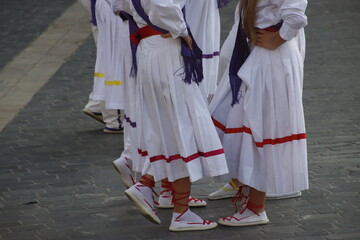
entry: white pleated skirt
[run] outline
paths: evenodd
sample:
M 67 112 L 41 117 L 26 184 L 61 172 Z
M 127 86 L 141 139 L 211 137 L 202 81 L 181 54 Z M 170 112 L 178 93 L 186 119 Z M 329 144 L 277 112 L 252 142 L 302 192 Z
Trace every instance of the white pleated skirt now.
M 128 158 L 135 161 L 138 157 L 137 155 L 138 147 L 136 143 L 137 139 L 137 132 L 136 109 L 136 100 L 137 102 L 136 93 L 136 78 L 130 76 L 131 69 L 132 65 L 132 55 L 131 51 L 130 44 L 129 34 L 127 34 L 127 38 L 122 44 L 122 55 L 123 57 L 120 66 L 118 66 L 121 70 L 121 79 L 124 79 L 124 123 L 124 150 L 123 155 Z M 125 25 L 127 28 L 127 33 L 129 33 L 128 26 L 126 23 Z M 137 172 L 141 172 L 138 168 Z
M 229 173 L 222 146 L 213 124 L 205 101 L 197 84 L 187 84 L 183 81 L 184 73 L 184 67 L 183 60 L 180 54 L 181 49 L 180 40 L 171 38 L 165 39 L 159 36 L 152 36 L 141 41 L 138 48 L 137 57 L 138 66 L 136 96 L 136 112 L 138 157 L 133 163 L 133 170 L 153 175 L 156 181 L 167 178 L 171 181 L 187 177 L 193 182 L 205 176 L 217 176 Z
M 189 0 L 185 5 L 187 21 L 189 25 L 195 40 L 203 53 L 203 69 L 204 79 L 200 86 L 206 97 L 215 93 L 218 77 L 218 73 L 220 49 L 220 17 L 217 0 Z
M 239 93 L 240 102 L 231 107 L 232 96 L 228 76 L 228 71 L 224 74 L 217 91 L 210 105 L 212 116 L 224 148 L 230 172 L 225 178 L 237 178 L 243 183 L 261 191 L 281 194 L 291 192 L 301 191 L 308 188 L 307 154 L 304 116 L 302 100 L 303 58 L 299 50 L 297 38 L 285 43 L 276 50 L 271 51 L 255 46 L 249 57 L 238 73 L 239 77 L 243 80 Z
M 111 39 L 110 35 L 111 29 L 111 17 L 112 11 L 108 4 L 104 1 L 96 1 L 96 14 L 98 29 L 98 36 L 97 53 L 95 65 L 94 78 L 92 97 L 95 100 L 101 101 L 105 101 L 105 84 L 104 84 L 106 76 L 110 73 L 111 54 Z

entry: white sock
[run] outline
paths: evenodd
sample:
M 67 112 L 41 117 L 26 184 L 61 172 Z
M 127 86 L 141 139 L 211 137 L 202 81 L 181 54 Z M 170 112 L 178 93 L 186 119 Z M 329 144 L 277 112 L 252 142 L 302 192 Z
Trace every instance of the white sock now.
M 172 218 L 174 221 L 177 217 L 177 220 L 191 222 L 203 222 L 203 219 L 201 217 L 194 213 L 189 209 L 184 213 L 183 214 L 179 213 L 173 212 L 173 216 Z
M 151 188 L 146 186 L 145 185 L 144 187 L 142 183 L 138 182 L 132 187 L 135 187 L 140 190 L 140 191 L 146 200 L 150 204 L 153 206 L 154 206 L 153 197 L 153 192 Z M 141 185 L 143 186 L 139 186 L 140 185 Z

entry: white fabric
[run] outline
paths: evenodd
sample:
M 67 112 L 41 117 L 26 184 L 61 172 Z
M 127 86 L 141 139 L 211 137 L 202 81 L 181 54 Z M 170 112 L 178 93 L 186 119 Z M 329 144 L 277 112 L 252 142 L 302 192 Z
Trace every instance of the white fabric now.
M 89 100 L 88 102 L 84 108 L 96 113 L 101 113 L 101 111 L 103 107 L 103 102 L 101 101 L 94 100 L 92 97 L 92 93 L 90 93 Z
M 124 82 L 124 119 L 123 123 L 124 127 L 124 150 L 122 155 L 131 160 L 137 158 L 137 148 L 136 144 L 137 134 L 137 126 L 135 109 L 136 99 L 135 93 L 136 87 L 136 79 L 131 77 L 130 78 L 130 73 L 132 65 L 132 58 L 131 51 L 130 47 L 129 36 L 127 36 L 128 40 L 122 44 L 123 48 L 122 60 L 119 62 L 122 64 L 117 67 L 121 69 L 120 73 L 123 75 L 120 77 Z M 127 29 L 127 35 L 129 33 Z M 128 28 L 128 25 L 125 26 Z
M 153 36 L 144 39 L 139 43 L 137 54 L 138 71 L 137 76 L 136 96 L 137 144 L 140 153 L 138 158 L 133 162 L 134 171 L 140 171 L 144 174 L 153 175 L 156 181 L 166 178 L 172 182 L 180 178 L 189 177 L 192 182 L 201 178 L 205 175 L 211 176 L 225 175 L 228 171 L 221 144 L 218 138 L 210 117 L 205 101 L 197 84 L 187 84 L 182 80 L 183 70 L 183 60 L 181 54 L 181 48 L 180 39 L 164 38 L 160 36 Z M 158 15 L 166 16 L 168 9 L 172 12 L 180 12 L 180 6 L 173 3 L 176 1 L 149 1 L 143 7 L 146 13 L 156 10 Z M 180 30 L 184 20 L 180 18 L 171 28 Z M 171 16 L 169 21 L 170 23 L 175 16 Z
M 110 42 L 110 57 L 111 59 L 109 68 L 104 80 L 105 87 L 104 92 L 105 90 L 105 107 L 108 109 L 124 109 L 124 82 L 128 77 L 124 78 L 124 75 L 121 71 L 125 70 L 120 66 L 123 64 L 125 51 L 126 51 L 125 47 L 128 47 L 129 43 L 129 29 L 127 24 L 123 22 L 121 18 L 113 13 L 110 13 L 110 30 L 109 34 Z
M 96 1 L 96 15 L 99 34 L 98 38 L 97 55 L 95 65 L 94 79 L 93 92 L 92 96 L 94 100 L 98 100 L 105 101 L 105 85 L 104 83 L 106 75 L 110 72 L 111 60 L 111 47 L 110 23 L 113 13 L 106 1 Z
M 177 220 L 185 222 L 189 222 L 193 223 L 195 222 L 199 223 L 203 223 L 203 219 L 199 216 L 190 210 L 190 209 L 186 209 L 188 210 L 184 213 L 179 213 L 173 212 L 171 226 L 176 227 L 179 223 L 177 224 L 175 220 Z M 183 216 L 180 216 L 181 215 Z
M 219 83 L 221 79 L 230 63 L 236 39 L 239 22 L 239 17 L 235 18 L 235 22 L 230 31 L 221 48 L 220 55 L 219 65 L 218 78 Z M 299 50 L 304 62 L 305 58 L 306 49 L 306 45 L 305 32 L 303 27 L 302 29 L 300 29 L 296 37 L 295 36 Z
M 203 69 L 204 79 L 200 85 L 203 89 L 206 98 L 215 93 L 217 81 L 219 61 L 220 43 L 220 17 L 217 0 L 188 0 L 185 7 L 186 11 L 186 19 L 195 40 L 203 53 Z
M 303 63 L 304 58 L 300 52 L 305 47 L 304 38 L 296 38 L 285 43 L 277 49 L 273 51 L 258 47 L 254 47 L 250 55 L 240 70 L 238 74 L 243 81 L 239 92 L 240 102 L 231 107 L 232 96 L 228 76 L 228 70 L 225 71 L 216 93 L 209 107 L 214 119 L 219 122 L 228 129 L 244 130 L 240 133 L 224 133 L 223 129 L 217 128 L 221 140 L 223 144 L 230 171 L 228 178 L 237 178 L 243 183 L 261 191 L 281 194 L 303 190 L 308 188 L 307 154 L 306 145 L 306 139 L 295 140 L 290 136 L 305 134 L 305 128 L 302 99 Z M 292 140 L 281 143 L 273 141 L 274 144 L 266 144 L 267 139 L 276 139 L 280 141 L 284 138 Z M 266 143 L 259 147 L 255 143 Z
M 116 129 L 121 129 L 122 127 L 121 111 L 119 110 L 109 109 L 103 108 L 102 110 L 103 120 L 105 123 L 107 128 Z
M 307 25 L 307 18 L 304 12 L 307 6 L 307 0 L 259 0 L 255 12 L 256 12 L 255 27 L 263 29 L 276 24 L 283 20 L 283 24 L 279 32 L 281 37 L 286 40 L 290 40 L 295 37 L 299 30 Z
M 308 188 L 306 139 L 292 141 L 273 145 L 256 146 L 254 142 L 262 142 L 266 139 L 277 139 L 305 133 L 304 119 L 302 103 L 302 94 L 303 62 L 295 41 L 291 41 L 284 44 L 277 50 L 271 51 L 258 47 L 254 48 L 251 54 L 239 72 L 239 75 L 243 81 L 240 91 L 240 103 L 231 107 L 232 98 L 227 74 L 225 74 L 210 106 L 214 118 L 228 128 L 239 128 L 246 127 L 251 129 L 251 133 L 241 133 L 225 134 L 218 128 L 218 132 L 222 140 L 230 171 L 229 178 L 237 178 L 243 183 L 251 186 L 261 191 L 281 194 L 294 191 L 300 191 Z
M 141 6 L 145 9 L 148 16 L 152 24 L 164 29 L 168 30 L 171 34 L 174 39 L 180 36 L 184 36 L 188 35 L 186 24 L 183 18 L 183 14 L 181 10 L 184 7 L 187 0 L 156 0 L 158 1 L 141 0 Z M 123 0 L 121 8 L 125 11 L 132 14 L 133 17 L 140 27 L 146 26 L 147 24 L 137 13 L 129 0 Z
M 191 181 L 195 181 L 205 176 L 217 176 L 228 172 L 223 154 L 217 154 L 211 157 L 198 156 L 187 163 L 178 158 L 167 163 L 164 159 L 150 163 L 149 158 L 163 155 L 167 158 L 178 155 L 186 158 L 199 153 L 206 153 L 223 149 L 218 138 L 207 109 L 207 105 L 197 84 L 186 84 L 182 79 L 183 63 L 180 54 L 180 40 L 162 39 L 159 35 L 141 40 L 139 47 L 137 59 L 139 68 L 138 77 L 137 97 L 138 101 L 136 107 L 137 113 L 138 133 L 140 149 L 149 153 L 141 162 L 140 169 L 144 168 L 142 173 L 148 173 L 154 176 L 157 181 L 167 177 L 171 182 L 189 176 Z

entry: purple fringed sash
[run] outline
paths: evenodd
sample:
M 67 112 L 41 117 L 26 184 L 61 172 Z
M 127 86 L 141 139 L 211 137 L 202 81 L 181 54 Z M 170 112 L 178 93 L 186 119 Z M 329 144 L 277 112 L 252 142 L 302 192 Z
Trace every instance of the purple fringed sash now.
M 238 75 L 238 72 L 250 54 L 250 49 L 247 41 L 247 37 L 242 23 L 242 16 L 240 15 L 239 27 L 237 33 L 236 40 L 231 59 L 229 69 L 229 77 L 232 93 L 232 101 L 231 106 L 237 103 L 239 103 L 238 94 L 242 81 Z M 283 22 L 282 21 L 277 24 L 268 28 L 273 29 L 279 30 L 281 27 Z
M 239 102 L 238 95 L 238 94 L 242 81 L 238 76 L 238 72 L 241 67 L 246 60 L 250 53 L 250 49 L 248 45 L 247 39 L 242 23 L 242 18 L 240 15 L 240 19 L 235 43 L 229 67 L 229 77 L 232 93 L 232 101 L 231 105 L 233 106 L 235 104 Z
M 202 60 L 202 52 L 196 43 L 189 28 L 188 27 L 188 32 L 193 41 L 193 48 L 192 50 L 188 47 L 183 39 L 181 39 L 181 53 L 183 57 L 184 63 L 184 70 L 185 74 L 184 81 L 189 84 L 193 81 L 198 84 L 202 81 L 203 77 Z M 164 29 L 158 27 L 152 24 L 149 19 L 141 5 L 140 0 L 132 0 L 134 7 L 137 12 L 147 23 L 151 27 L 159 32 L 168 33 L 168 31 Z M 135 33 L 139 28 L 134 20 L 131 15 L 124 12 L 121 12 L 122 17 L 129 20 L 129 24 L 130 34 Z M 133 61 L 133 65 L 131 71 L 131 76 L 135 76 L 137 72 L 137 65 L 136 56 L 137 46 L 130 41 L 132 51 Z
M 218 4 L 218 8 L 221 8 L 227 5 L 231 0 L 217 0 Z
M 129 21 L 129 31 L 130 35 L 138 31 L 139 28 L 133 18 L 130 14 L 124 11 L 120 11 L 120 16 L 124 21 L 127 20 Z M 129 37 L 129 41 L 132 53 L 132 65 L 131 69 L 130 74 L 131 77 L 135 77 L 137 73 L 137 67 L 136 54 L 138 45 L 134 44 Z
M 198 85 L 203 79 L 203 67 L 202 62 L 203 56 L 202 51 L 198 46 L 187 23 L 187 27 L 188 33 L 192 40 L 192 49 L 189 48 L 183 38 L 181 38 L 182 47 L 181 52 L 182 57 L 183 55 L 185 75 L 184 81 L 189 84 L 193 81 L 197 83 Z M 184 7 L 182 11 L 186 22 L 186 15 L 185 9 Z
M 91 0 L 91 22 L 94 26 L 98 26 L 97 25 L 95 10 L 96 0 Z

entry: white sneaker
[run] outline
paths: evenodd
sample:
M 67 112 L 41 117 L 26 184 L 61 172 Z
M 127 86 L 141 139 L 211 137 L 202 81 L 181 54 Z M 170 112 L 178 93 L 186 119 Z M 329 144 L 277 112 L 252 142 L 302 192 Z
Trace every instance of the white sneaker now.
M 131 186 L 135 184 L 134 177 L 133 179 L 131 168 L 131 163 L 124 157 L 120 157 L 120 158 L 114 161 L 113 160 L 113 165 L 117 172 L 118 172 L 123 183 L 126 187 L 126 188 L 130 188 Z
M 210 200 L 214 200 L 230 198 L 234 197 L 237 193 L 239 189 L 233 182 L 232 180 L 228 183 L 227 183 L 222 187 L 218 190 L 210 194 L 209 194 L 207 198 Z
M 217 223 L 213 221 L 208 220 L 204 220 L 199 216 L 188 209 L 187 211 L 177 216 L 176 217 L 176 213 L 173 213 L 173 217 L 171 221 L 171 224 L 169 228 L 170 231 L 177 231 L 175 232 L 184 231 L 194 231 L 207 230 L 215 228 L 217 225 Z
M 161 224 L 161 221 L 157 215 L 154 206 L 153 191 L 151 188 L 144 185 L 138 182 L 134 185 L 125 191 L 126 196 L 134 203 L 142 215 L 148 219 L 150 221 L 157 224 Z
M 93 112 L 90 110 L 86 108 L 85 108 L 81 111 L 90 117 L 104 124 L 106 123 L 103 121 L 103 117 L 101 112 L 97 113 L 99 112 Z
M 159 197 L 158 201 L 159 205 L 156 207 L 164 209 L 172 208 L 174 207 L 173 200 L 173 194 L 169 194 L 168 192 L 162 192 Z M 203 207 L 207 205 L 207 204 L 204 200 L 195 198 L 190 196 L 189 197 L 189 204 L 188 202 L 189 207 Z
M 194 198 L 196 197 L 189 196 L 189 207 L 203 207 L 207 205 L 206 201 L 203 201 L 205 200 Z
M 160 208 L 165 209 L 172 208 L 174 207 L 173 202 L 173 193 L 172 189 L 163 189 L 162 187 L 162 191 L 161 191 L 158 199 L 158 203 L 157 207 Z
M 300 192 L 290 192 L 292 193 L 280 194 L 274 194 L 270 193 L 266 195 L 266 199 L 269 200 L 276 200 L 292 198 L 300 197 L 303 194 Z
M 268 219 L 265 211 L 261 213 L 256 213 L 248 209 L 244 209 L 246 210 L 242 212 L 243 213 L 237 212 L 231 216 L 227 217 L 224 217 L 218 220 L 218 223 L 222 225 L 229 226 L 245 226 L 258 225 L 265 224 L 269 223 L 269 219 Z

